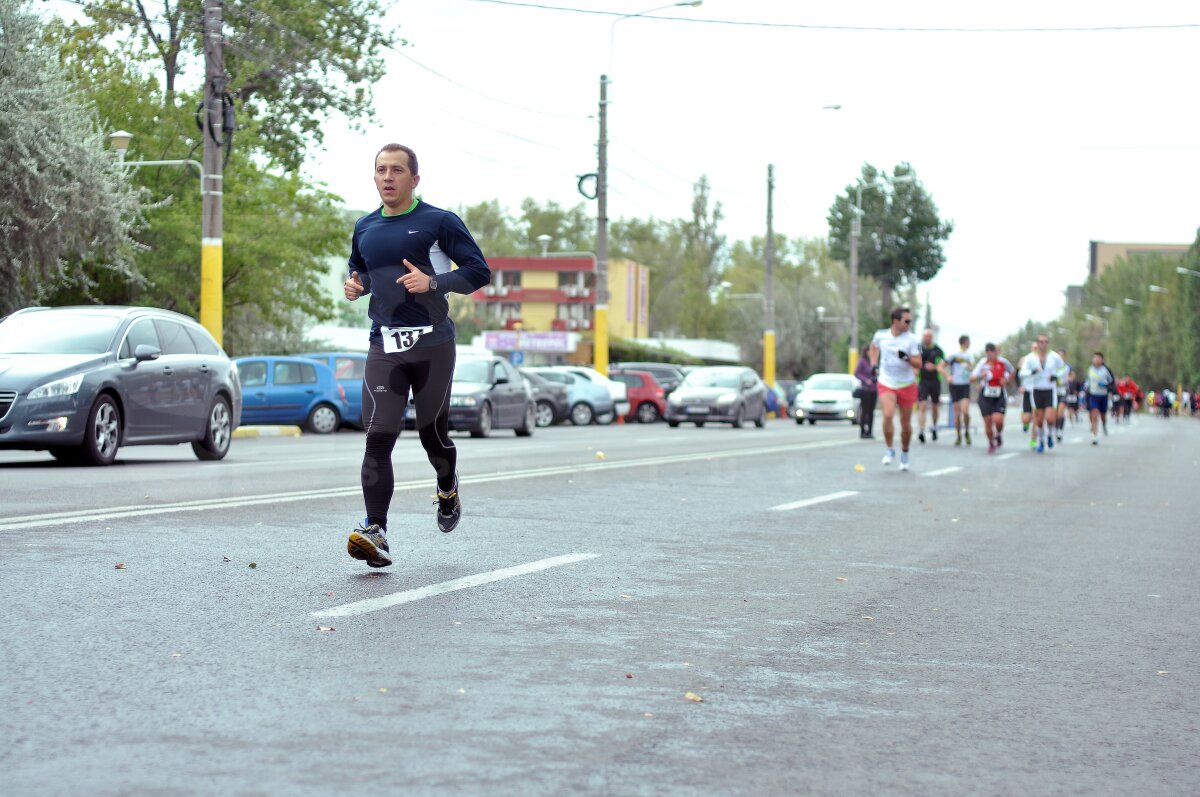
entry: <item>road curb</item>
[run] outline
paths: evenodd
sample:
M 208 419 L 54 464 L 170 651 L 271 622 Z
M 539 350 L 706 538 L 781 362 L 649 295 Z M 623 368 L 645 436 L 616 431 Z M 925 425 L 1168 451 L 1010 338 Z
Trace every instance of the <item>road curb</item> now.
M 233 431 L 233 438 L 283 437 L 298 437 L 302 434 L 299 426 L 242 426 Z

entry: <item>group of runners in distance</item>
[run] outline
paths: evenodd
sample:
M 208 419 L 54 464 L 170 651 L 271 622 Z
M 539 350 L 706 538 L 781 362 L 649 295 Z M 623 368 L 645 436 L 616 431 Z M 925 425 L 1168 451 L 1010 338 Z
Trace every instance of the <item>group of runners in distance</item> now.
M 1031 348 L 1015 366 L 989 341 L 980 359 L 970 353 L 970 339 L 965 334 L 958 339 L 959 349 L 948 356 L 934 341 L 934 330 L 926 329 L 919 340 L 910 329 L 914 319 L 909 307 L 897 307 L 890 312 L 891 326 L 876 332 L 865 352 L 871 373 L 876 380 L 886 450 L 881 463 L 887 466 L 897 461 L 894 421 L 899 416 L 900 434 L 899 469 L 908 471 L 913 409 L 919 411 L 918 441 L 937 440 L 942 380 L 948 382 L 956 446 L 972 444 L 970 429 L 970 393 L 973 384 L 978 386 L 977 402 L 991 455 L 1004 444 L 1003 435 L 1009 395 L 1020 395 L 1022 431 L 1029 434 L 1029 447 L 1042 454 L 1062 441 L 1064 425 L 1068 417 L 1077 421 L 1080 405 L 1087 409 L 1093 446 L 1098 445 L 1101 433 L 1106 434 L 1110 397 L 1116 418 L 1126 420 L 1141 400 L 1141 391 L 1131 378 L 1117 379 L 1098 351 L 1082 377 L 1066 362 L 1064 352 L 1051 350 L 1047 334 L 1038 335 Z M 872 437 L 864 426 L 863 437 Z M 932 424 L 926 427 L 927 414 Z

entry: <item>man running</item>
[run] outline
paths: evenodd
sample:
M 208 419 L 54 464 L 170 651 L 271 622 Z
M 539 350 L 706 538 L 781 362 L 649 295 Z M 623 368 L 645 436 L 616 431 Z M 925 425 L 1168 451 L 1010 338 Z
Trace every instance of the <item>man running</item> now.
M 1092 442 L 1093 447 L 1098 445 L 1098 421 L 1104 424 L 1104 434 L 1107 435 L 1106 417 L 1108 406 L 1109 395 L 1115 390 L 1115 376 L 1105 363 L 1104 356 L 1101 352 L 1095 352 L 1084 383 L 1084 390 L 1087 396 Z
M 970 377 L 975 360 L 968 351 L 970 344 L 969 336 L 963 334 L 959 339 L 960 350 L 947 356 L 942 365 L 942 372 L 946 375 L 949 385 L 950 399 L 956 433 L 955 446 L 962 445 L 964 438 L 967 445 L 971 444 L 969 417 L 970 391 Z
M 1026 360 L 1036 352 L 1037 346 L 1036 341 L 1030 345 L 1030 352 L 1019 359 L 1017 365 L 1019 385 L 1018 392 L 1022 409 L 1021 419 L 1023 432 L 1030 432 L 1029 444 L 1031 449 L 1036 447 L 1036 431 L 1031 430 L 1031 424 L 1033 416 L 1032 395 L 1032 387 L 1026 386 L 1025 382 L 1029 375 L 1025 370 Z
M 996 344 L 988 342 L 985 346 L 985 357 L 978 362 L 969 377 L 969 381 L 977 381 L 980 385 L 978 400 L 979 408 L 983 419 L 985 432 L 989 440 L 988 453 L 992 453 L 1002 445 L 1002 435 L 1007 404 L 1005 389 L 1015 372 L 1013 365 L 1006 358 L 999 356 Z
M 911 414 L 917 399 L 917 374 L 921 371 L 920 342 L 909 330 L 912 323 L 912 313 L 908 307 L 896 307 L 890 312 L 891 326 L 876 332 L 872 341 L 879 351 L 878 398 L 883 416 L 883 430 L 886 449 L 882 464 L 889 465 L 895 460 L 894 435 L 894 419 L 898 405 L 900 410 L 901 440 L 900 471 L 909 470 L 908 453 L 912 435 Z
M 1072 372 L 1071 367 L 1066 362 L 1066 351 L 1058 348 L 1057 352 L 1063 364 L 1056 376 L 1055 386 L 1056 396 L 1056 419 L 1054 432 L 1058 442 L 1062 442 L 1064 429 L 1067 413 L 1067 401 L 1069 376 Z
M 921 361 L 918 384 L 919 416 L 920 430 L 918 436 L 920 443 L 925 444 L 926 414 L 927 406 L 931 408 L 932 420 L 931 435 L 933 441 L 937 442 L 937 427 L 940 408 L 941 380 L 941 364 L 945 357 L 944 351 L 934 343 L 934 330 L 928 327 L 922 334 Z
M 1065 364 L 1057 352 L 1049 349 L 1048 335 L 1042 334 L 1036 338 L 1034 351 L 1027 356 L 1019 372 L 1033 408 L 1033 426 L 1037 441 L 1036 452 L 1043 453 L 1047 447 L 1052 449 L 1054 444 L 1054 430 L 1057 418 L 1057 404 L 1056 383 Z
M 457 215 L 414 198 L 413 193 L 420 180 L 417 157 L 411 148 L 389 143 L 376 154 L 374 180 L 383 205 L 355 223 L 344 294 L 350 302 L 369 292 L 370 341 L 363 385 L 363 418 L 366 430 L 361 479 L 367 518 L 348 536 L 348 554 L 376 568 L 393 564 L 385 534 L 394 484 L 392 452 L 403 425 L 410 388 L 414 396 L 418 436 L 436 475 L 437 529 L 448 534 L 461 520 L 456 447 L 449 437 L 448 410 L 456 354 L 455 331 L 446 296 L 450 293 L 469 294 L 490 283 L 490 269 L 476 242 Z
M 1067 384 L 1067 391 L 1065 396 L 1066 408 L 1073 425 L 1078 422 L 1078 409 L 1082 387 L 1082 383 L 1075 372 L 1072 368 L 1068 373 Z

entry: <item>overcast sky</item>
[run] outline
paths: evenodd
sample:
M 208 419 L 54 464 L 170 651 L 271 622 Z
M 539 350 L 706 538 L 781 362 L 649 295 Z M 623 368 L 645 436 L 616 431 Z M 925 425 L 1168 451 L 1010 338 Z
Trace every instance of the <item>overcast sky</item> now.
M 600 73 L 611 73 L 610 217 L 688 218 L 693 183 L 705 173 L 727 217 L 722 229 L 731 241 L 765 233 L 767 164 L 776 164 L 775 229 L 789 236 L 825 237 L 827 208 L 867 161 L 886 170 L 907 160 L 955 230 L 946 247 L 947 265 L 928 287 L 943 346 L 967 331 L 977 343 L 1001 338 L 1028 319 L 1050 319 L 1062 310 L 1064 289 L 1087 278 L 1088 241 L 1191 242 L 1200 223 L 1200 104 L 1196 100 L 1200 38 L 1200 2 L 1014 1 L 998 4 L 928 1 L 861 0 L 855 4 L 767 0 L 705 0 L 701 6 L 656 11 L 674 21 L 552 10 L 548 6 L 634 15 L 663 4 L 646 0 L 557 0 L 542 7 L 471 0 L 397 0 L 384 21 L 411 45 L 387 54 L 388 76 L 374 88 L 380 121 L 358 134 L 339 119 L 326 128 L 326 148 L 311 153 L 310 174 L 357 209 L 375 206 L 371 156 L 387 140 L 409 144 L 420 154 L 423 197 L 446 208 L 497 198 L 514 212 L 525 197 L 577 205 L 576 175 L 594 171 Z M 1057 32 L 922 32 L 812 29 L 804 25 L 886 28 L 1058 28 L 1173 26 L 1155 29 Z

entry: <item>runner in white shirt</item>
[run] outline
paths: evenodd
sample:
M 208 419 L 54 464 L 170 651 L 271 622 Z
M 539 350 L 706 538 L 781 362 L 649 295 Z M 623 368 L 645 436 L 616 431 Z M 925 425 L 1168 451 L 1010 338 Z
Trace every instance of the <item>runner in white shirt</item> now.
M 1054 433 L 1046 434 L 1046 423 L 1052 431 L 1057 421 L 1057 401 L 1056 384 L 1061 379 L 1065 364 L 1058 353 L 1049 349 L 1048 335 L 1042 334 L 1037 337 L 1034 350 L 1024 358 L 1019 372 L 1033 411 L 1033 425 L 1037 440 L 1036 452 L 1041 453 L 1048 447 L 1052 449 L 1054 444 Z
M 964 437 L 967 445 L 971 444 L 969 421 L 970 389 L 970 377 L 975 358 L 969 353 L 970 339 L 966 334 L 959 337 L 960 350 L 946 356 L 941 366 L 942 372 L 946 375 L 949 385 L 951 407 L 954 417 L 954 422 L 957 435 L 955 445 L 958 446 L 962 444 Z
M 917 375 L 921 367 L 921 341 L 909 331 L 913 320 L 911 310 L 906 307 L 897 307 L 890 312 L 891 327 L 875 332 L 873 343 L 879 350 L 878 400 L 883 414 L 883 429 L 886 451 L 881 463 L 889 466 L 895 459 L 893 419 L 898 405 L 900 409 L 901 441 L 900 470 L 909 470 L 908 454 L 912 433 L 912 409 L 917 400 Z

